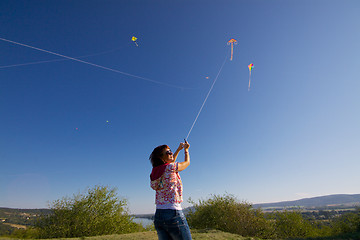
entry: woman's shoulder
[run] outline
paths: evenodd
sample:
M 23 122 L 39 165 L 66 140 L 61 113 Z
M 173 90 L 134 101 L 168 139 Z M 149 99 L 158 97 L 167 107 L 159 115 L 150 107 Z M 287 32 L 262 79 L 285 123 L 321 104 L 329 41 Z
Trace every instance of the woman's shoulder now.
M 178 170 L 178 163 L 176 162 L 171 162 L 173 163 L 169 163 L 166 167 L 166 171 L 171 172 L 177 172 Z

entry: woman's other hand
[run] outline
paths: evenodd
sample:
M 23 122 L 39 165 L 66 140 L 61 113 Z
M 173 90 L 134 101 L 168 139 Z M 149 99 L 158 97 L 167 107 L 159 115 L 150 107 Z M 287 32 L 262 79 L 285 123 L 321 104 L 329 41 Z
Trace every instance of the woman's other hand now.
M 178 149 L 180 150 L 184 148 L 185 143 L 182 143 L 182 141 L 179 145 Z

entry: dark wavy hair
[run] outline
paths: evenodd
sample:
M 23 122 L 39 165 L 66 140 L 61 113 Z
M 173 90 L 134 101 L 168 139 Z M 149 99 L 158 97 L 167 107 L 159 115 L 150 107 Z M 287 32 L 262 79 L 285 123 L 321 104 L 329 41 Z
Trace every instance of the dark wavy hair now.
M 161 157 L 163 154 L 164 149 L 169 148 L 169 146 L 167 145 L 161 145 L 157 147 L 156 147 L 151 154 L 149 158 L 150 161 L 153 167 L 156 167 L 161 165 L 164 164 L 163 159 L 162 161 Z

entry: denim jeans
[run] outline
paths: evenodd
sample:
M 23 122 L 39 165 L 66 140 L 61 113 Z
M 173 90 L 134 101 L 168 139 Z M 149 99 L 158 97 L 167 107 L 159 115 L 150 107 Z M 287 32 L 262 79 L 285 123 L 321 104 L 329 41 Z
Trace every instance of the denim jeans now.
M 158 240 L 190 240 L 192 239 L 189 227 L 184 214 L 182 210 L 162 209 L 157 209 L 155 215 L 154 223 L 158 236 Z

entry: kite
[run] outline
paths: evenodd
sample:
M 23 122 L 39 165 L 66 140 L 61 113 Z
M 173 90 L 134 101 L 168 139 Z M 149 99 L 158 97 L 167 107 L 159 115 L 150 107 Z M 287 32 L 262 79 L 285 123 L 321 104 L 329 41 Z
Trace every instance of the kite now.
M 249 71 L 249 80 L 248 91 L 250 91 L 250 87 L 251 75 L 251 70 L 252 70 L 254 66 L 252 62 L 251 64 L 248 65 Z
M 230 61 L 232 61 L 233 57 L 233 45 L 235 44 L 236 46 L 237 42 L 235 39 L 231 39 L 226 43 L 229 45 L 231 45 L 231 56 Z
M 136 41 L 137 39 L 134 35 L 131 40 L 135 43 L 138 48 L 138 45 Z

